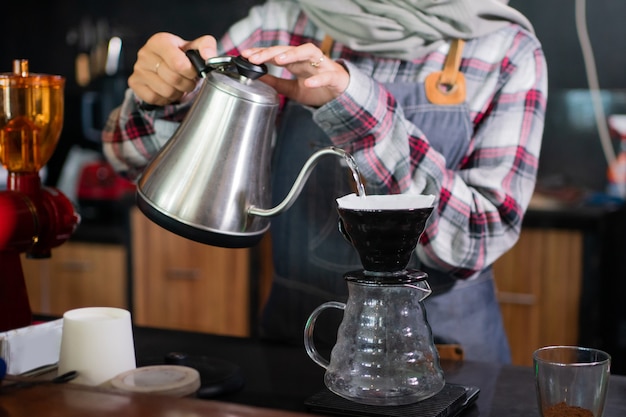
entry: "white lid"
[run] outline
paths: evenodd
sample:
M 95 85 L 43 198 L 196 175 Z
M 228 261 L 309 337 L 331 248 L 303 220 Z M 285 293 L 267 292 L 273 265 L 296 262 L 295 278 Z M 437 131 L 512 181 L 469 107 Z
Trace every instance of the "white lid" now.
M 435 199 L 434 195 L 406 194 L 380 195 L 368 195 L 364 197 L 359 196 L 353 193 L 337 199 L 338 207 L 353 210 L 398 210 L 417 209 L 421 208 L 432 207 Z
M 175 365 L 156 365 L 137 368 L 120 374 L 112 379 L 111 383 L 115 388 L 130 392 L 159 394 L 180 397 L 187 396 L 195 393 L 200 387 L 200 376 L 198 371 L 190 367 Z

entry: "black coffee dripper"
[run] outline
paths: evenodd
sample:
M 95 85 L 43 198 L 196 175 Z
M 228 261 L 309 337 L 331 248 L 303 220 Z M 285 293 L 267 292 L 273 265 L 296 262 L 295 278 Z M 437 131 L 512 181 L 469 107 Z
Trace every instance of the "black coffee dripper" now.
M 362 210 L 339 207 L 338 212 L 340 216 L 339 228 L 344 237 L 354 246 L 358 253 L 362 264 L 366 273 L 377 273 L 382 272 L 391 273 L 404 270 L 409 262 L 411 256 L 425 228 L 428 219 L 433 211 L 433 207 L 427 207 L 408 209 L 375 210 L 367 209 Z

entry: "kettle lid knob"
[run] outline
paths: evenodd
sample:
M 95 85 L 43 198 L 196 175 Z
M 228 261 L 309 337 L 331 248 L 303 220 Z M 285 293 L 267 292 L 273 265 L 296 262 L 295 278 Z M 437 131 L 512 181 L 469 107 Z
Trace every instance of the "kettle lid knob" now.
M 234 65 L 237 73 L 242 76 L 252 80 L 255 80 L 268 73 L 266 65 L 264 64 L 257 65 L 252 63 L 240 55 L 236 57 L 228 56 L 212 58 L 205 62 L 200 55 L 199 50 L 187 50 L 185 53 L 192 63 L 200 76 L 204 78 L 209 71 L 216 69 Z
M 268 72 L 266 65 L 264 64 L 257 65 L 252 63 L 245 58 L 240 55 L 234 58 L 233 62 L 236 66 L 237 70 L 239 74 L 253 80 L 257 79 L 264 75 Z

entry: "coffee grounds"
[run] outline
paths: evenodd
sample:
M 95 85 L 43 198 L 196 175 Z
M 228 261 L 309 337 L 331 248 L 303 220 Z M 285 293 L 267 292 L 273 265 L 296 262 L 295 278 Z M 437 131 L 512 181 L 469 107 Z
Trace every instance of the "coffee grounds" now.
M 562 402 L 548 407 L 543 410 L 543 417 L 594 417 L 593 413 L 589 410 L 584 408 L 574 406 L 570 406 L 565 403 L 566 402 Z

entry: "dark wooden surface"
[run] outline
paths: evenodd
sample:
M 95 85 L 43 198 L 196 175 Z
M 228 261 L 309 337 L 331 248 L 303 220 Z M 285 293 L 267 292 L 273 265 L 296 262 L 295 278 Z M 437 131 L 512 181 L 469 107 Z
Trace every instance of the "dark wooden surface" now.
M 310 360 L 302 347 L 263 343 L 255 340 L 215 336 L 204 334 L 141 328 L 135 328 L 135 347 L 139 366 L 164 362 L 165 355 L 171 352 L 183 352 L 192 357 L 216 358 L 239 366 L 244 379 L 243 387 L 236 391 L 210 399 L 181 399 L 143 395 L 126 395 L 71 385 L 43 385 L 18 389 L 0 388 L 0 417 L 17 417 L 41 415 L 70 416 L 114 416 L 118 417 L 149 416 L 208 416 L 227 417 L 260 416 L 295 417 L 308 412 L 303 402 L 323 388 L 323 370 Z M 497 417 L 538 417 L 532 368 L 466 361 L 464 362 L 442 362 L 448 382 L 479 387 L 481 391 L 476 403 L 463 413 L 464 417 L 488 416 Z M 603 417 L 626 417 L 626 376 L 612 375 L 609 387 L 608 399 Z
M 205 416 L 222 417 L 256 416 L 261 417 L 295 417 L 304 415 L 301 413 L 253 407 L 231 403 L 183 398 L 174 398 L 144 394 L 129 395 L 112 393 L 105 390 L 90 389 L 82 388 L 72 384 L 50 384 L 16 389 L 6 388 L 0 395 L 0 416 L 29 416 L 98 417 L 102 416 L 137 417 Z

